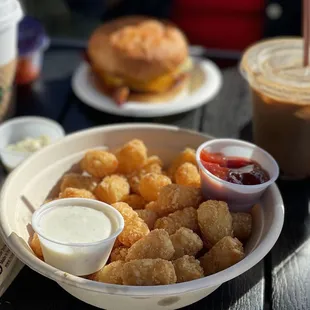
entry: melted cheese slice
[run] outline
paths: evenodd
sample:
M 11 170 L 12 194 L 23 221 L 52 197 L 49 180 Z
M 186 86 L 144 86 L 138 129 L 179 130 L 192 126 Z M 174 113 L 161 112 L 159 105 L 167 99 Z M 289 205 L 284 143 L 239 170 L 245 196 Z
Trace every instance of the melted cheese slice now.
M 180 74 L 188 72 L 192 69 L 192 62 L 191 58 L 187 58 L 187 60 L 181 64 L 178 68 L 170 73 L 161 76 L 149 81 L 138 81 L 131 79 L 126 79 L 120 78 L 114 75 L 108 74 L 101 74 L 101 77 L 107 85 L 111 87 L 115 87 L 126 86 L 133 90 L 145 92 L 152 92 L 159 93 L 164 92 L 171 88 L 176 79 Z

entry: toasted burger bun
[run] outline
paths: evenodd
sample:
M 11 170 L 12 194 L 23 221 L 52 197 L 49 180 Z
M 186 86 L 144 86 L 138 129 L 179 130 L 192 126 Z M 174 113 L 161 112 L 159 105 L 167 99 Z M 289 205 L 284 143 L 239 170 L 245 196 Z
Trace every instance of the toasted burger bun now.
M 180 30 L 173 26 L 153 19 L 137 16 L 116 19 L 101 26 L 95 30 L 90 39 L 87 52 L 92 69 L 101 80 L 106 84 L 112 87 L 127 86 L 132 90 L 143 92 L 163 93 L 170 90 L 188 61 L 188 45 L 184 35 Z
M 117 98 L 117 95 L 110 89 L 107 86 L 101 79 L 95 76 L 92 76 L 92 82 L 96 89 L 102 93 L 110 97 L 114 98 L 116 102 L 121 103 L 124 101 L 131 101 L 152 104 L 158 104 L 167 101 L 171 100 L 184 91 L 186 93 L 188 90 L 190 75 L 191 74 L 187 73 L 182 75 L 179 80 L 174 83 L 170 89 L 162 93 L 133 92 L 129 92 L 128 96 L 123 100 L 121 98 Z

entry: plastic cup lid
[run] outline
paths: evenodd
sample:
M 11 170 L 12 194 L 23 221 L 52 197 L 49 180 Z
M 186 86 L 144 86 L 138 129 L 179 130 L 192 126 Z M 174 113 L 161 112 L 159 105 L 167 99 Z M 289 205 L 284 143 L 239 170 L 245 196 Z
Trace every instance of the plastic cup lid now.
M 23 15 L 23 13 L 20 4 L 17 0 L 0 0 L 0 29 L 8 26 L 12 24 L 17 23 L 19 22 Z
M 43 49 L 47 47 L 48 41 L 43 25 L 36 19 L 29 16 L 25 16 L 19 25 L 18 36 L 19 34 L 18 41 L 18 47 L 19 55 L 25 55 L 34 51 L 38 49 Z
M 283 101 L 292 102 L 302 104 L 309 104 L 310 96 L 310 69 L 303 67 L 303 42 L 301 38 L 287 38 L 278 38 L 265 40 L 257 43 L 247 49 L 242 58 L 240 69 L 242 74 L 248 81 L 252 87 L 266 95 L 269 95 L 274 98 Z

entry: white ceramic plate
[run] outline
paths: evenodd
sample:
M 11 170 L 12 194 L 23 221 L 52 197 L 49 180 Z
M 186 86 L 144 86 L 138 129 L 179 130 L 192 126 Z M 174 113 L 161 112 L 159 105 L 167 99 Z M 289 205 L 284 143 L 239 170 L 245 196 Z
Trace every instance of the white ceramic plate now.
M 205 80 L 199 88 L 190 94 L 183 92 L 172 100 L 160 103 L 161 104 L 152 104 L 133 102 L 130 101 L 122 106 L 115 104 L 112 99 L 98 91 L 93 85 L 90 80 L 89 71 L 89 67 L 86 62 L 82 62 L 75 72 L 72 79 L 72 88 L 77 97 L 86 104 L 98 110 L 112 114 L 125 116 L 144 117 L 154 117 L 167 116 L 191 110 L 205 104 L 214 98 L 220 90 L 222 83 L 222 76 L 218 67 L 211 60 L 200 60 L 196 59 L 195 61 L 200 67 L 205 76 Z
M 60 141 L 35 154 L 10 174 L 3 187 L 0 197 L 0 231 L 3 239 L 18 258 L 34 270 L 55 281 L 68 292 L 80 299 L 97 307 L 110 310 L 134 309 L 139 310 L 168 310 L 180 308 L 195 302 L 211 293 L 223 283 L 238 276 L 251 268 L 261 260 L 271 249 L 278 238 L 282 228 L 284 217 L 283 201 L 277 187 L 274 183 L 261 198 L 261 206 L 253 209 L 253 228 L 251 236 L 245 247 L 246 256 L 243 260 L 229 268 L 207 277 L 188 282 L 170 285 L 156 286 L 125 286 L 109 284 L 92 281 L 74 276 L 48 265 L 36 257 L 30 249 L 28 243 L 29 237 L 33 232 L 30 225 L 33 212 L 41 205 L 50 191 L 65 172 L 71 170 L 82 157 L 85 151 L 90 148 L 96 148 L 105 146 L 113 149 L 134 138 L 142 139 L 147 146 L 149 155 L 156 154 L 160 156 L 165 163 L 169 163 L 186 146 L 196 148 L 211 137 L 196 132 L 169 126 L 150 124 L 123 124 L 95 128 L 69 135 Z

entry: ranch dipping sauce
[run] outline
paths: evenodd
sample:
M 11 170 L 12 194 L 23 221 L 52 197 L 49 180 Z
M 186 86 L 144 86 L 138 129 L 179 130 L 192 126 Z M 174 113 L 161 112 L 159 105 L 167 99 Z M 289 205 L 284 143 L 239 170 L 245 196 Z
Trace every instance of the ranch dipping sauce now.
M 105 265 L 117 237 L 123 229 L 124 225 L 124 220 L 120 213 L 112 207 L 102 202 L 90 199 L 73 198 L 67 199 L 59 199 L 48 203 L 39 208 L 33 215 L 32 220 L 32 226 L 34 230 L 38 235 L 40 241 L 45 262 L 65 272 L 80 276 L 84 275 L 88 275 L 97 271 Z
M 89 243 L 96 242 L 108 238 L 115 230 L 115 225 L 107 215 L 102 212 L 87 207 L 73 206 L 68 206 L 64 207 L 57 207 L 45 214 L 42 218 L 39 224 L 40 229 L 43 235 L 58 242 L 65 243 Z

